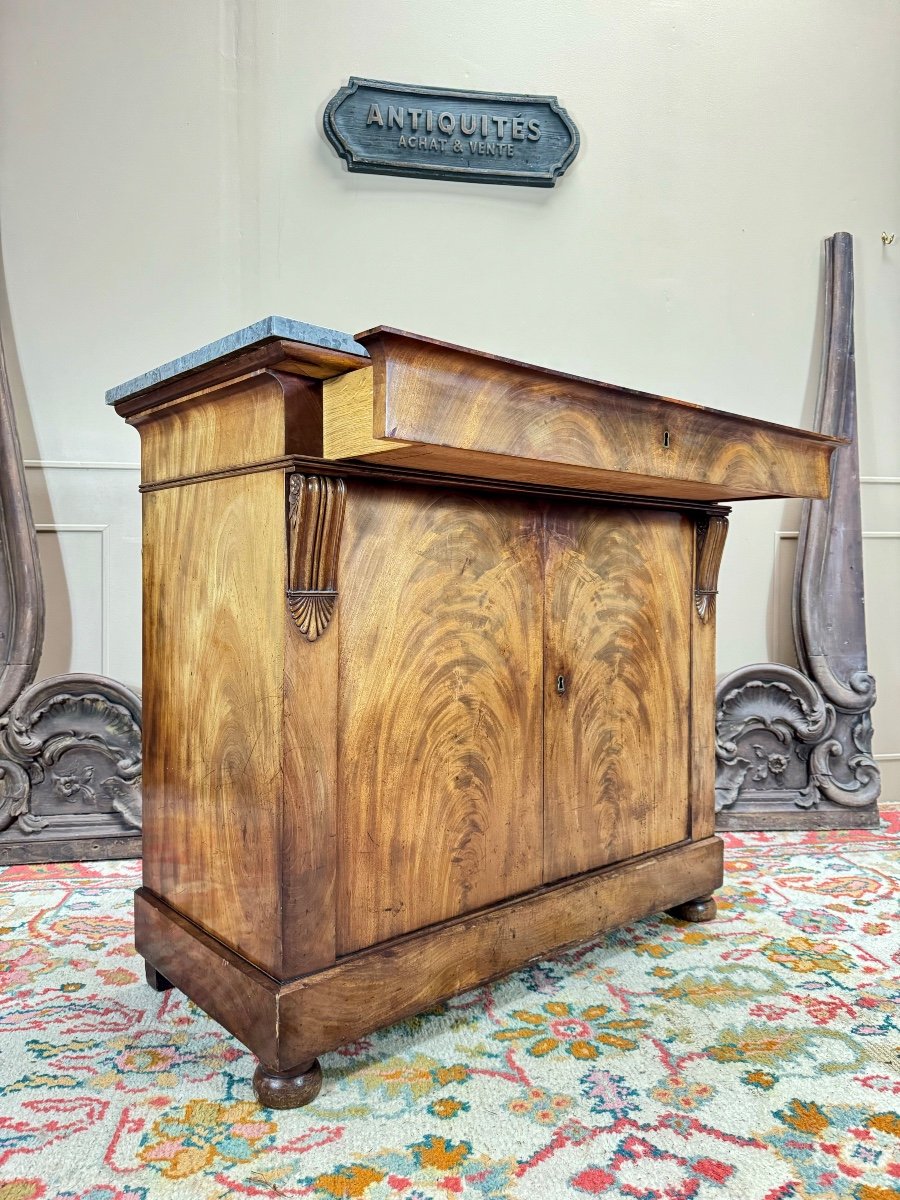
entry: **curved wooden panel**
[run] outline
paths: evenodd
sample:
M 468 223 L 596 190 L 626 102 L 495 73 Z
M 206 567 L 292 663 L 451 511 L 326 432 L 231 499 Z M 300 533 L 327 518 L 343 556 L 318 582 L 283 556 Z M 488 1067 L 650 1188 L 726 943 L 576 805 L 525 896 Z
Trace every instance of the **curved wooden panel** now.
M 2 342 L 0 338 L 0 515 L 3 521 L 0 536 L 0 678 L 0 714 L 6 711 L 33 679 L 37 671 L 43 640 L 44 618 L 44 599 L 40 566 L 15 417 Z
M 817 430 L 846 439 L 833 456 L 831 494 L 825 502 L 805 501 L 800 524 L 793 588 L 793 629 L 799 672 L 784 664 L 752 664 L 730 675 L 717 690 L 717 826 L 726 829 L 856 828 L 877 826 L 882 775 L 872 753 L 872 710 L 876 700 L 876 682 L 868 667 L 865 615 L 855 373 L 853 244 L 851 234 L 840 231 L 825 241 L 823 345 L 815 421 Z M 760 753 L 786 764 L 780 771 L 758 771 Z
M 854 294 L 852 236 L 839 232 L 825 242 L 825 310 L 822 363 L 815 420 L 817 430 L 845 438 L 848 444 L 839 448 L 833 461 L 831 494 L 824 504 L 804 504 L 799 534 L 794 587 L 794 620 L 795 646 L 800 666 L 834 705 L 852 712 L 864 712 L 875 706 L 876 682 L 868 670 L 863 575 L 861 506 L 859 481 L 853 312 Z M 878 775 L 875 762 L 870 767 Z
M 547 518 L 545 749 L 544 756 L 545 804 L 544 831 L 545 881 L 558 879 L 672 844 L 688 836 L 690 647 L 693 524 L 677 515 L 573 506 L 550 509 Z
M 339 952 L 346 952 L 480 907 L 540 884 L 541 799 L 540 756 L 541 601 L 540 508 L 529 503 L 350 483 L 341 550 L 339 729 Z

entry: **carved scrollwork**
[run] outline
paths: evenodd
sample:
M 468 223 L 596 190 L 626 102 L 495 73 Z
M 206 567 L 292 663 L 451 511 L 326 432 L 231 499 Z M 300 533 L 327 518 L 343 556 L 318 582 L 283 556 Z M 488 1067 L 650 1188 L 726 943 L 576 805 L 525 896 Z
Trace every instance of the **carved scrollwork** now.
M 852 237 L 848 234 L 837 234 L 826 241 L 825 312 L 822 360 L 814 428 L 849 440 L 834 452 L 829 500 L 805 503 L 800 524 L 793 599 L 794 637 L 799 664 L 831 703 L 849 712 L 869 711 L 876 703 L 876 682 L 868 670 L 865 624 L 857 434 L 857 408 L 853 314 L 854 294 Z
M 43 770 L 43 765 L 55 764 L 69 750 L 92 745 L 113 757 L 118 774 L 129 780 L 141 772 L 140 735 L 140 702 L 130 690 L 112 680 L 88 675 L 71 674 L 44 679 L 21 695 L 9 712 L 4 734 L 8 749 L 22 761 L 31 761 L 33 768 Z
M 290 479 L 288 510 L 288 576 L 287 599 L 292 618 L 300 631 L 310 642 L 314 641 L 324 633 L 333 614 L 337 596 L 336 583 L 338 554 L 345 506 L 345 483 L 339 478 L 293 474 Z
M 29 805 L 31 782 L 28 774 L 20 764 L 10 760 L 0 759 L 0 831 L 7 828 L 18 819 L 20 823 L 25 822 L 22 827 L 29 832 L 33 831 L 28 828 L 30 822 Z
M 869 713 L 876 700 L 875 680 L 868 670 L 864 612 L 854 353 L 852 238 L 843 232 L 825 241 L 825 315 L 822 362 L 815 420 L 817 431 L 847 439 L 833 453 L 830 498 L 804 501 L 793 590 L 794 643 L 800 670 L 777 664 L 751 665 L 722 680 L 717 691 L 717 769 L 716 802 L 720 828 L 773 828 L 773 814 L 780 809 L 777 827 L 802 826 L 797 809 L 817 809 L 816 823 L 834 826 L 876 824 L 881 775 L 871 753 L 872 727 Z M 785 760 L 781 772 L 762 771 L 760 756 Z
M 140 700 L 134 692 L 115 681 L 98 676 L 73 674 L 45 679 L 25 690 L 0 723 L 0 833 L 14 825 L 19 833 L 32 834 L 46 829 L 65 805 L 72 805 L 73 814 L 115 813 L 126 830 L 141 830 L 141 745 Z M 35 798 L 40 799 L 42 812 L 35 812 Z
M 701 620 L 706 623 L 714 616 L 720 566 L 728 529 L 728 519 L 723 515 L 711 515 L 698 520 L 696 530 L 696 558 L 694 595 L 696 607 Z
M 827 736 L 834 723 L 834 709 L 827 704 L 814 684 L 796 670 L 776 664 L 753 664 L 739 669 L 722 680 L 717 690 L 717 748 L 724 757 L 735 752 L 735 741 L 749 730 L 762 729 L 770 731 L 785 745 L 795 736 L 805 742 L 811 743 Z
M 793 789 L 795 806 L 810 808 L 817 800 L 817 780 L 811 776 L 807 762 L 811 747 L 829 737 L 835 725 L 835 709 L 824 700 L 815 684 L 793 668 L 774 664 L 753 664 L 734 672 L 721 681 L 717 690 L 716 721 L 716 748 L 717 762 L 716 811 L 720 812 L 731 807 L 746 793 L 780 796 L 787 786 Z
M 862 715 L 838 709 L 827 700 L 815 682 L 794 669 L 780 664 L 753 664 L 732 673 L 721 681 L 717 690 L 716 739 L 717 770 L 716 809 L 720 814 L 741 802 L 753 805 L 782 802 L 782 807 L 802 809 L 818 808 L 822 800 L 847 808 L 871 808 L 881 789 L 878 765 L 871 756 L 871 722 L 867 712 Z
M 847 757 L 846 747 L 838 738 L 832 738 L 814 747 L 810 759 L 810 771 L 820 792 L 827 799 L 848 808 L 862 808 L 871 806 L 879 798 L 881 787 L 880 772 L 877 764 L 871 755 L 863 753 Z M 832 760 L 840 761 L 846 758 L 846 765 L 851 776 L 851 782 L 844 784 L 836 777 L 832 769 Z

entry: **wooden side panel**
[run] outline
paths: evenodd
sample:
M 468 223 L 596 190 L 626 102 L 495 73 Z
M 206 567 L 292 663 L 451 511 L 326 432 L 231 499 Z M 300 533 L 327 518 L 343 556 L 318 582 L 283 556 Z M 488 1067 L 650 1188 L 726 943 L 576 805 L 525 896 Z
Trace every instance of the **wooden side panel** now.
M 688 836 L 690 637 L 693 602 L 693 524 L 677 514 L 572 505 L 550 508 L 547 515 L 544 880 L 555 880 L 676 843 Z
M 690 720 L 690 793 L 691 835 L 694 840 L 711 836 L 715 828 L 715 662 L 715 617 L 704 624 L 695 612 L 692 616 L 691 693 Z
M 339 602 L 326 630 L 312 643 L 302 634 L 285 609 L 286 627 L 284 761 L 283 884 L 283 960 L 281 977 L 287 978 L 316 970 L 334 961 L 336 941 L 335 932 L 336 821 L 337 781 L 338 657 L 341 611 Z
M 711 836 L 715 828 L 716 736 L 715 720 L 716 658 L 716 595 L 720 563 L 728 527 L 728 520 L 723 515 L 700 518 L 694 524 L 693 552 L 694 603 L 691 607 L 691 700 L 689 718 L 690 740 L 690 792 L 691 836 L 695 840 Z
M 523 501 L 349 482 L 340 566 L 339 811 L 338 950 L 344 953 L 528 890 L 540 884 L 542 580 L 539 507 Z
M 197 474 L 259 463 L 290 453 L 315 455 L 321 453 L 322 442 L 320 385 L 293 376 L 262 372 L 213 386 L 133 418 L 141 433 L 142 483 L 150 484 Z
M 373 433 L 373 368 L 369 366 L 358 371 L 350 372 L 323 385 L 323 403 L 324 455 L 329 458 L 338 459 L 371 455 L 379 456 L 384 450 L 395 450 L 404 446 L 403 442 L 377 440 Z
M 148 493 L 144 497 L 144 592 L 143 771 L 145 885 L 207 931 L 268 972 L 278 974 L 280 959 L 282 736 L 286 556 L 284 479 L 280 471 L 225 478 Z

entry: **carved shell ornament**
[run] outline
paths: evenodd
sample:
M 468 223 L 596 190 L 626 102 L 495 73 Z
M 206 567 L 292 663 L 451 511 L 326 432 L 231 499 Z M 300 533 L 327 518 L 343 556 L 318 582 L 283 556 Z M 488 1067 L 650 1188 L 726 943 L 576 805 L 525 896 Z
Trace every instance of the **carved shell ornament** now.
M 141 771 L 141 759 L 134 746 L 140 746 L 140 726 L 137 714 L 129 710 L 131 703 L 123 688 L 122 703 L 116 703 L 111 696 L 96 691 L 74 694 L 70 689 L 75 675 L 42 681 L 22 695 L 10 711 L 5 735 L 9 749 L 20 757 L 54 763 L 69 749 L 92 742 L 105 751 L 117 752 L 116 770 L 125 777 Z
M 780 781 L 792 758 L 830 735 L 835 723 L 835 711 L 823 698 L 813 682 L 792 668 L 778 664 L 752 664 L 736 671 L 721 681 L 717 689 L 716 736 L 717 777 L 716 784 L 716 809 L 719 813 L 735 804 L 745 789 L 768 779 Z M 810 808 L 817 800 L 816 780 L 807 773 L 807 785 L 797 791 L 794 802 L 798 808 Z M 752 739 L 754 731 L 766 731 L 785 747 L 784 753 L 771 752 Z
M 288 591 L 289 608 L 296 625 L 309 641 L 314 641 L 325 631 L 333 615 L 337 592 Z
M 797 791 L 793 801 L 798 808 L 812 808 L 821 797 L 847 808 L 865 808 L 877 799 L 880 789 L 880 776 L 877 764 L 870 754 L 871 721 L 867 712 L 859 715 L 843 713 L 825 699 L 816 683 L 793 668 L 778 664 L 753 664 L 730 674 L 718 687 L 716 754 L 717 758 L 716 811 L 730 808 L 755 783 L 760 783 L 770 773 L 760 765 L 763 756 L 768 766 L 774 757 L 750 741 L 754 730 L 765 730 L 786 747 L 784 765 L 771 774 L 779 777 L 793 754 L 806 763 L 807 785 Z M 856 754 L 847 747 L 848 734 Z
M 775 664 L 752 664 L 732 673 L 719 686 L 719 701 L 717 707 L 717 750 L 725 762 L 736 750 L 734 740 L 752 728 L 768 730 L 786 745 L 794 736 L 805 742 L 814 742 L 828 736 L 834 722 L 834 709 L 824 701 L 820 693 L 808 679 L 793 669 Z

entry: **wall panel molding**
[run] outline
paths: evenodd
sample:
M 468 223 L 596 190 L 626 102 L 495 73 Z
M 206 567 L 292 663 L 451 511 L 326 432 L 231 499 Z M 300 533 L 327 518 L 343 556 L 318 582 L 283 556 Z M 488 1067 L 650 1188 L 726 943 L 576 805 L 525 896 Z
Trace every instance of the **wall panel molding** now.
M 110 461 L 106 462 L 101 461 L 53 460 L 35 459 L 33 460 L 24 460 L 24 468 L 29 469 L 66 469 L 89 470 L 119 470 L 140 471 L 140 463 L 131 463 Z
M 35 522 L 35 530 L 39 539 L 42 534 L 76 533 L 91 534 L 100 537 L 100 601 L 99 610 L 101 661 L 100 672 L 105 675 L 109 670 L 110 646 L 110 583 L 109 566 L 110 562 L 109 533 L 109 524 L 96 524 L 53 522 L 41 523 Z

